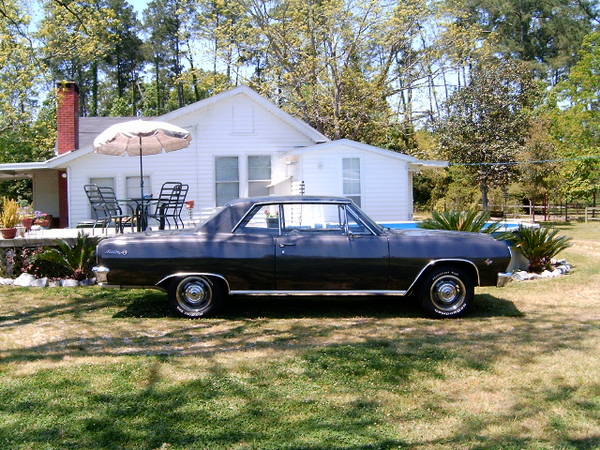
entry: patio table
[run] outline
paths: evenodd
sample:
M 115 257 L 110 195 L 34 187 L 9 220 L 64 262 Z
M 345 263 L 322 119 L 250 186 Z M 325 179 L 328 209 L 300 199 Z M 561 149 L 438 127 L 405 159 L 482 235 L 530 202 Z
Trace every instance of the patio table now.
M 153 198 L 139 197 L 132 197 L 130 198 L 119 199 L 118 202 L 129 203 L 135 203 L 135 214 L 137 221 L 137 231 L 145 231 L 148 227 L 147 213 L 147 209 L 144 205 L 144 203 L 149 202 Z
M 150 201 L 157 200 L 150 197 L 134 197 L 117 200 L 120 202 L 130 202 L 136 204 L 135 212 L 137 220 L 137 231 L 145 231 L 148 227 L 148 218 L 147 220 L 148 211 L 147 211 Z M 164 206 L 161 206 L 160 209 L 161 213 L 161 217 L 159 221 L 159 229 L 164 231 L 165 225 L 164 217 L 162 217 L 162 214 Z

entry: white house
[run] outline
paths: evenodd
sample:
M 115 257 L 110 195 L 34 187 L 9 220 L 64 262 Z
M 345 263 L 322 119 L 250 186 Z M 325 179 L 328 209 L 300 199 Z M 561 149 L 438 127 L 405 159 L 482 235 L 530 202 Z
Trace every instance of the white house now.
M 439 161 L 422 161 L 410 156 L 346 139 L 333 141 L 302 121 L 288 114 L 245 85 L 230 90 L 155 118 L 187 128 L 192 134 L 192 143 L 187 149 L 143 158 L 146 190 L 156 195 L 165 181 L 180 181 L 190 185 L 188 200 L 195 200 L 196 221 L 232 198 L 299 193 L 302 184 L 307 195 L 343 195 L 351 198 L 377 221 L 409 220 L 413 216 L 412 174 L 424 166 L 442 167 L 446 163 Z M 74 83 L 61 82 L 59 88 L 57 156 L 46 161 L 14 164 L 0 164 L 0 179 L 32 177 L 34 207 L 59 217 L 61 226 L 74 226 L 92 216 L 83 186 L 91 183 L 113 186 L 118 198 L 137 197 L 139 188 L 139 163 L 137 158 L 108 156 L 93 153 L 92 142 L 96 135 L 111 125 L 131 118 L 78 117 L 78 89 Z

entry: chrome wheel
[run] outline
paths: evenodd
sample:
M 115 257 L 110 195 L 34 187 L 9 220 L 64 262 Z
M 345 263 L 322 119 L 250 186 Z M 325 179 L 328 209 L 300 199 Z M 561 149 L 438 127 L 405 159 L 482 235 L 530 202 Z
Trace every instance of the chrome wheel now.
M 429 294 L 432 303 L 435 307 L 444 312 L 449 313 L 460 310 L 465 302 L 467 294 L 465 286 L 462 280 L 456 276 L 448 274 L 436 279 L 431 285 Z
M 192 315 L 201 315 L 208 310 L 212 308 L 213 304 L 213 291 L 211 283 L 206 278 L 192 276 L 182 280 L 177 287 L 176 296 L 177 306 L 182 309 L 184 313 Z

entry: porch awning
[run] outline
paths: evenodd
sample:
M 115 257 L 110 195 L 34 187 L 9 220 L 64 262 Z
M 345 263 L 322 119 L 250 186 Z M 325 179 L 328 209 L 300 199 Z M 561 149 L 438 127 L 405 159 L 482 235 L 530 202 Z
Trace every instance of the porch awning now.
M 289 181 L 294 177 L 290 176 L 287 176 L 289 177 L 286 177 L 277 181 L 275 181 L 265 187 L 270 188 L 271 188 L 283 183 L 287 181 Z

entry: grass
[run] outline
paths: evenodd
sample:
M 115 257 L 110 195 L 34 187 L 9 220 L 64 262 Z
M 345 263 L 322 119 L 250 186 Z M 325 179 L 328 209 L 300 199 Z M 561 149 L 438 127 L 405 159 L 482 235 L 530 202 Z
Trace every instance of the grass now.
M 503 289 L 479 288 L 472 313 L 463 319 L 443 321 L 427 319 L 409 299 L 262 298 L 238 300 L 221 317 L 196 321 L 180 319 L 169 314 L 163 293 L 135 290 L 1 288 L 0 293 L 0 448 L 405 448 L 600 448 L 600 240 L 600 228 L 595 224 L 564 226 L 564 232 L 574 238 L 574 246 L 564 254 L 576 267 L 574 274 L 557 279 L 515 283 Z

